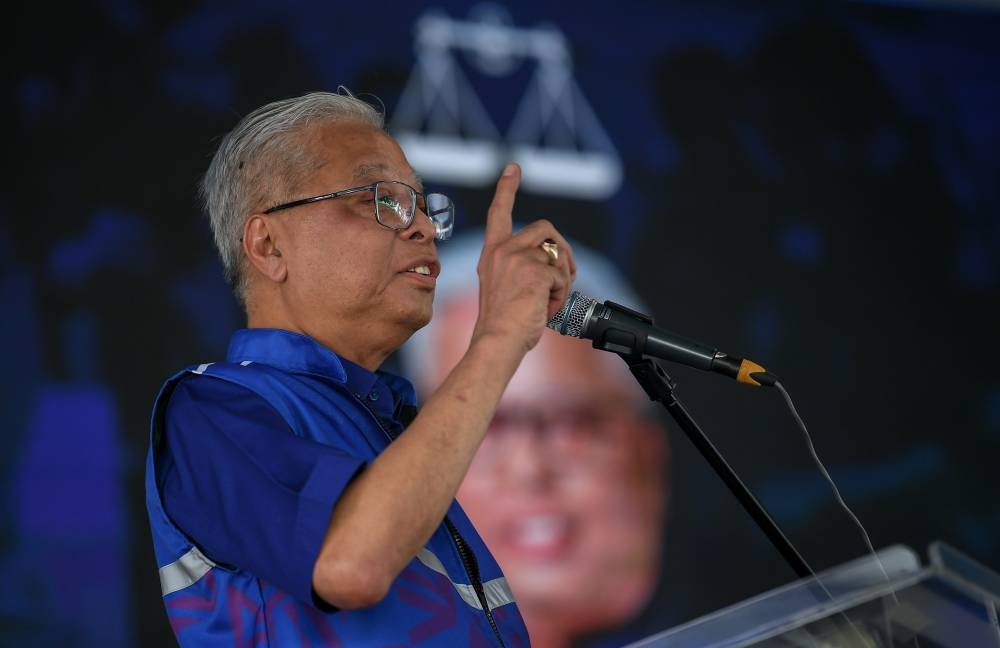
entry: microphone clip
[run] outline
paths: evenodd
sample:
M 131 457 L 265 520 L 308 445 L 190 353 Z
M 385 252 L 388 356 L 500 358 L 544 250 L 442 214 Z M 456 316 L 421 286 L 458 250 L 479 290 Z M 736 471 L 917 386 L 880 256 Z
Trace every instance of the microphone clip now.
M 648 357 L 637 355 L 630 355 L 619 354 L 626 363 L 634 376 L 651 401 L 664 403 L 666 405 L 674 400 L 673 390 L 676 384 L 661 366 Z
M 652 317 L 608 300 L 601 304 L 595 304 L 594 310 L 585 332 L 586 337 L 592 337 L 592 344 L 593 348 L 615 353 L 623 357 L 631 365 L 629 358 L 641 358 L 645 352 L 646 342 L 646 337 L 626 328 L 615 325 L 616 315 L 623 315 L 632 320 L 636 320 L 652 326 L 653 322 Z

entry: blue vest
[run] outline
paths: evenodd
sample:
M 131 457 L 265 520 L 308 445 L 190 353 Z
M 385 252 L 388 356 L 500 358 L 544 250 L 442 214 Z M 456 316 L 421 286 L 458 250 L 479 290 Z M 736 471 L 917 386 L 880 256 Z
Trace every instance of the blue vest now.
M 308 372 L 288 372 L 253 361 L 206 364 L 184 370 L 166 382 L 154 405 L 146 478 L 146 498 L 164 601 L 173 630 L 181 646 L 386 646 L 390 645 L 499 646 L 498 631 L 507 647 L 529 646 L 528 634 L 501 570 L 457 502 L 450 505 L 445 524 L 440 525 L 426 545 L 401 572 L 382 601 L 364 610 L 326 612 L 239 568 L 215 563 L 174 525 L 163 510 L 155 473 L 156 459 L 167 403 L 174 387 L 189 374 L 206 374 L 235 383 L 257 393 L 279 413 L 296 435 L 337 447 L 354 456 L 371 461 L 392 441 L 377 419 L 342 383 L 330 377 Z M 480 597 L 459 551 L 459 541 L 474 553 L 482 588 Z M 395 384 L 415 402 L 410 384 L 398 378 Z M 495 631 L 481 602 L 484 597 L 495 623 Z

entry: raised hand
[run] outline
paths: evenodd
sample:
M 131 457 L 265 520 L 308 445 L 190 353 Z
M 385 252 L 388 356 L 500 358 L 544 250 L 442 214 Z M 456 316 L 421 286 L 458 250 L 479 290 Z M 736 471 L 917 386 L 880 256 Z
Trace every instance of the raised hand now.
M 488 212 L 484 243 L 478 267 L 480 284 L 479 317 L 472 339 L 495 336 L 523 354 L 536 345 L 549 318 L 559 310 L 567 298 L 577 271 L 571 247 L 550 222 L 543 220 L 534 221 L 515 234 L 512 230 L 512 212 L 520 179 L 520 168 L 515 164 L 508 164 L 498 182 L 495 195 Z M 558 259 L 554 261 L 540 245 L 547 240 L 554 241 L 558 247 Z

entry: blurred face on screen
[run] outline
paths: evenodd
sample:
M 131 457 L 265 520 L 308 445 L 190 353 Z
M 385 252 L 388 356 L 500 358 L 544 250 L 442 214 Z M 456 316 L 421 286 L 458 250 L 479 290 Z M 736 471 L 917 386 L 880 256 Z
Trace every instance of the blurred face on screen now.
M 644 397 L 618 357 L 593 350 L 586 341 L 545 333 L 537 347 L 526 356 L 501 400 L 497 413 L 457 497 L 496 557 L 510 583 L 535 645 L 558 643 L 559 634 L 566 638 L 624 623 L 642 609 L 657 580 L 665 492 L 664 488 L 665 433 L 639 412 Z M 444 304 L 432 344 L 435 356 L 431 388 L 439 383 L 466 350 L 477 313 L 475 297 Z

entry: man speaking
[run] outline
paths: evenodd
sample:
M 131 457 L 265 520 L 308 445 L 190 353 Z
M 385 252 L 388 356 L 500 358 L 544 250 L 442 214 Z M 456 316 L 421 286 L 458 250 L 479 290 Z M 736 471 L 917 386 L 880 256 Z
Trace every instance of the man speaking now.
M 315 93 L 269 104 L 248 115 L 223 140 L 204 179 L 203 194 L 224 268 L 247 312 L 248 327 L 233 334 L 225 361 L 188 368 L 166 382 L 154 408 L 147 472 L 147 502 L 165 605 L 178 640 L 184 646 L 389 645 L 528 645 L 528 636 L 502 572 L 454 498 L 511 376 L 568 295 L 576 271 L 570 246 L 549 222 L 537 221 L 512 234 L 512 210 L 520 172 L 516 165 L 505 167 L 489 210 L 479 266 L 479 314 L 468 350 L 416 414 L 414 391 L 405 380 L 377 370 L 386 357 L 429 321 L 439 265 L 434 241 L 450 236 L 455 208 L 445 196 L 425 192 L 397 143 L 384 132 L 380 113 L 349 95 Z

